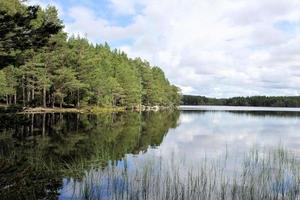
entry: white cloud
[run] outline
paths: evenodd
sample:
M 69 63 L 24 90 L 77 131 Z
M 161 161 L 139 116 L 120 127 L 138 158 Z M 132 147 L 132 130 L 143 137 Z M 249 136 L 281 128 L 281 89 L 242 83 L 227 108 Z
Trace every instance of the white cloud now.
M 73 21 L 66 23 L 66 31 L 73 34 L 77 34 L 84 35 L 91 39 L 94 42 L 99 42 L 119 40 L 129 38 L 135 35 L 138 31 L 135 26 L 136 25 L 132 25 L 125 27 L 115 26 L 111 24 L 108 20 L 98 17 L 94 11 L 86 7 L 80 6 L 69 8 L 68 13 L 68 17 Z
M 242 0 L 238 1 L 234 0 L 153 0 L 149 1 L 141 0 L 110 0 L 109 8 L 111 9 L 110 17 L 104 17 L 98 13 L 96 7 L 71 6 L 64 11 L 69 20 L 66 26 L 67 32 L 85 34 L 94 42 L 101 42 L 106 41 L 111 42 L 131 40 L 126 44 L 122 43 L 119 47 L 133 57 L 138 56 L 148 60 L 154 65 L 162 67 L 171 82 L 181 87 L 184 93 L 190 93 L 203 95 L 223 97 L 241 95 L 299 95 L 300 69 L 300 0 L 294 0 Z M 129 25 L 119 25 L 111 20 L 111 16 L 120 21 L 130 16 Z M 284 27 L 284 23 L 292 24 L 293 32 Z
M 184 86 L 183 92 L 212 96 L 257 95 L 261 94 L 272 95 L 298 95 L 298 89 L 294 84 L 299 82 L 299 76 L 295 76 L 294 72 L 299 72 L 300 52 L 299 43 L 296 38 L 291 38 L 289 34 L 275 27 L 275 22 L 289 20 L 295 22 L 300 22 L 299 12 L 300 6 L 298 2 L 293 0 L 287 1 L 272 0 L 256 1 L 223 1 L 219 0 L 209 1 L 200 1 L 190 0 L 186 1 L 174 0 L 153 1 L 145 3 L 145 9 L 142 16 L 143 23 L 150 30 L 138 36 L 129 52 L 138 52 L 163 68 L 173 83 Z M 293 70 L 288 67 L 294 65 Z
M 211 157 L 218 157 L 228 151 L 229 155 L 234 156 L 231 158 L 240 158 L 254 146 L 267 148 L 275 145 L 279 145 L 287 146 L 296 151 L 300 151 L 299 144 L 300 136 L 296 136 L 295 132 L 298 128 L 299 123 L 298 119 L 294 119 L 275 116 L 269 117 L 257 116 L 255 117 L 248 113 L 207 112 L 204 112 L 196 114 L 182 112 L 180 116 L 180 126 L 173 130 L 169 131 L 162 143 L 157 149 L 164 157 L 169 158 L 172 153 L 176 153 L 177 157 L 182 157 L 191 158 L 193 162 L 198 161 L 209 153 Z M 191 157 L 188 155 L 194 155 Z
M 137 0 L 111 0 L 111 6 L 115 13 L 115 14 L 124 15 L 132 15 L 136 14 L 137 4 L 138 6 L 139 1 Z

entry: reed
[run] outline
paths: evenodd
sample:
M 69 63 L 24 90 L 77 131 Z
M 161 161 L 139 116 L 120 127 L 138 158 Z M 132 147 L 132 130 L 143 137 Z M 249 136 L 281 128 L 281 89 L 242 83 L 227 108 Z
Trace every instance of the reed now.
M 72 184 L 74 192 L 73 198 L 78 199 L 136 200 L 140 199 L 159 200 L 183 200 L 230 199 L 237 200 L 268 199 L 272 200 L 287 199 L 300 199 L 300 164 L 296 154 L 283 148 L 265 150 L 254 148 L 245 155 L 243 161 L 240 165 L 233 170 L 228 168 L 228 155 L 223 156 L 222 159 L 213 160 L 203 159 L 203 161 L 197 164 L 191 165 L 185 161 L 172 158 L 168 160 L 158 159 L 150 159 L 141 166 L 128 167 L 126 160 L 122 162 L 122 166 L 111 163 L 104 169 L 93 169 L 86 172 L 84 178 L 79 181 L 73 180 Z

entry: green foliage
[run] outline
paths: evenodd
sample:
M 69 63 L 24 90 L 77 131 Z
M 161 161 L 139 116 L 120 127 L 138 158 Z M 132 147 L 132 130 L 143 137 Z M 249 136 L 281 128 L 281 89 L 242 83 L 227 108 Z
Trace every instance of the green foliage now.
M 57 11 L 54 7 L 50 7 L 43 11 L 37 6 L 27 6 L 23 5 L 20 1 L 12 0 L 1 0 L 0 5 L 0 67 L 2 68 L 9 65 L 13 65 L 18 66 L 24 63 L 29 57 L 28 52 L 38 49 L 46 45 L 50 36 L 59 32 L 62 28 L 61 22 L 57 17 Z
M 106 106 L 111 107 L 120 106 L 129 108 L 138 107 L 141 105 L 149 105 L 174 106 L 179 104 L 180 95 L 177 87 L 171 85 L 160 68 L 150 66 L 149 63 L 140 59 L 130 59 L 125 53 L 118 50 L 112 50 L 106 42 L 104 45 L 93 45 L 85 38 L 73 36 L 68 38 L 66 33 L 59 31 L 63 25 L 57 14 L 57 10 L 53 7 L 49 7 L 44 10 L 38 7 L 29 7 L 24 5 L 18 1 L 11 2 L 4 0 L 3 6 L 0 10 L 4 17 L 0 18 L 0 35 L 3 36 L 0 40 L 0 66 L 5 67 L 9 64 L 15 67 L 15 71 L 10 68 L 5 75 L 6 85 L 0 88 L 10 87 L 9 93 L 6 88 L 0 95 L 2 97 L 9 94 L 8 98 L 14 98 L 16 103 L 23 103 L 23 105 L 36 106 L 65 106 L 78 107 L 88 105 Z M 32 34 L 26 35 L 27 31 Z M 23 20 L 22 24 L 19 20 Z
M 16 79 L 12 78 L 10 78 L 10 76 L 14 77 L 15 76 L 15 72 L 14 68 L 10 67 L 5 68 L 7 69 L 1 70 L 0 71 L 0 98 L 3 97 L 1 98 L 5 97 L 5 100 L 8 104 L 9 102 L 8 95 L 14 95 L 16 91 L 15 89 L 16 83 L 17 85 Z
M 0 96 L 6 95 L 6 78 L 5 74 L 3 70 L 1 70 L 0 73 Z

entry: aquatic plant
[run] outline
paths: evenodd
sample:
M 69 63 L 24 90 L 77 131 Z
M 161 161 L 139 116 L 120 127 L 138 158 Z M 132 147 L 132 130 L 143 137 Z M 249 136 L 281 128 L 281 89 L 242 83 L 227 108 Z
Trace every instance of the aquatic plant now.
M 212 160 L 204 159 L 201 163 L 190 165 L 183 160 L 177 161 L 173 158 L 168 160 L 160 159 L 150 159 L 141 166 L 137 167 L 128 167 L 126 161 L 118 164 L 111 164 L 104 169 L 94 169 L 86 172 L 85 177 L 80 181 L 73 180 L 72 184 L 74 193 L 72 198 L 77 199 L 101 199 L 114 200 L 125 199 L 174 200 L 180 199 L 185 200 L 202 199 L 241 199 L 245 200 L 250 199 L 300 199 L 300 164 L 299 159 L 296 154 L 283 148 L 264 150 L 254 148 L 247 154 L 246 154 L 241 165 L 236 168 L 232 169 L 227 165 L 227 154 L 222 159 Z

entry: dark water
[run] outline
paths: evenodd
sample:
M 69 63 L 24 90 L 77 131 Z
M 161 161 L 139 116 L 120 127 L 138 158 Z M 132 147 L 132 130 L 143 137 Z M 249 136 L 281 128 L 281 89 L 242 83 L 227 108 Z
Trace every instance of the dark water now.
M 105 166 L 109 160 L 114 161 L 120 160 L 127 154 L 136 154 L 140 152 L 146 152 L 149 147 L 154 147 L 160 145 L 164 137 L 171 128 L 176 128 L 179 115 L 179 112 L 168 113 L 163 112 L 159 113 L 127 113 L 95 115 L 63 114 L 8 115 L 1 115 L 0 136 L 0 197 L 6 199 L 39 199 L 45 197 L 48 199 L 54 199 L 59 195 L 59 191 L 63 188 L 63 179 L 69 177 L 80 179 L 84 173 L 92 165 L 96 165 L 100 168 Z
M 72 197 L 70 189 L 75 180 L 80 181 L 91 167 L 103 169 L 110 163 L 120 164 L 124 158 L 128 165 L 142 163 L 147 157 L 158 158 L 168 158 L 174 156 L 178 159 L 185 159 L 193 161 L 205 157 L 214 158 L 222 155 L 227 152 L 237 158 L 234 162 L 239 162 L 238 158 L 254 145 L 266 147 L 273 147 L 282 145 L 294 151 L 300 151 L 300 113 L 296 112 L 248 111 L 228 111 L 192 110 L 177 112 L 137 113 L 121 113 L 94 115 L 64 114 L 0 115 L 0 197 L 4 199 L 68 199 Z

